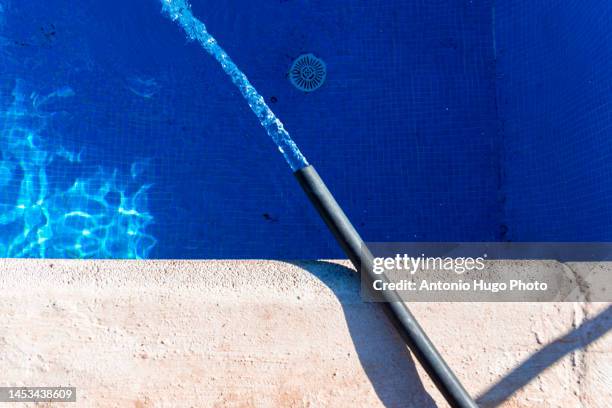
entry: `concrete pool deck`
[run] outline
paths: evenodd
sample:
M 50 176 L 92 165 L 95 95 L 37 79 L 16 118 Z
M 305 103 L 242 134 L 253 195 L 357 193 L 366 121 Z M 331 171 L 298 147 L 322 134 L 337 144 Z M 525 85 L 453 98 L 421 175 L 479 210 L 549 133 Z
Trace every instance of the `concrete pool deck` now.
M 77 387 L 78 406 L 102 406 L 161 407 L 165 406 L 294 407 L 347 406 L 428 407 L 447 406 L 386 319 L 378 305 L 360 301 L 358 278 L 344 261 L 291 262 L 271 261 L 107 261 L 9 260 L 0 260 L 0 385 L 69 385 Z M 603 303 L 413 303 L 412 310 L 470 393 L 484 406 L 523 407 L 609 407 L 612 399 L 612 307 Z

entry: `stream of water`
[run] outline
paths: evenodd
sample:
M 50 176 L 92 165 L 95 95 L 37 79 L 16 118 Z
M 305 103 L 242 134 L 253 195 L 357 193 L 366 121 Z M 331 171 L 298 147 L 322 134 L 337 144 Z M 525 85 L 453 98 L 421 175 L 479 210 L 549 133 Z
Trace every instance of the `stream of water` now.
M 162 0 L 163 10 L 170 18 L 181 26 L 189 39 L 197 41 L 206 51 L 218 61 L 223 69 L 240 91 L 265 130 L 272 139 L 293 171 L 306 167 L 308 163 L 280 120 L 276 116 L 268 106 L 263 98 L 252 85 L 246 76 L 236 65 L 229 56 L 217 42 L 213 36 L 209 34 L 204 23 L 195 17 L 188 2 L 184 0 Z

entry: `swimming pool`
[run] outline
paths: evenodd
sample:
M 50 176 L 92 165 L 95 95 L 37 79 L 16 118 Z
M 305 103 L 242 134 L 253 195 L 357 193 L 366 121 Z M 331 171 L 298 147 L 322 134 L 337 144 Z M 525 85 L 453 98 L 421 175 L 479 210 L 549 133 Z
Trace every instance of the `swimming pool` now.
M 535 1 L 374 1 L 356 5 L 338 1 L 193 0 L 193 13 L 202 19 L 285 125 L 308 158 L 313 161 L 364 238 L 370 241 L 610 241 L 612 183 L 607 164 L 612 154 L 609 140 L 612 6 L 602 0 L 591 3 Z M 162 14 L 159 0 L 133 2 L 84 0 L 77 5 L 66 0 L 20 2 L 0 0 L 0 123 L 2 158 L 0 165 L 0 256 L 126 258 L 325 258 L 342 256 L 243 98 L 216 63 Z M 298 90 L 287 76 L 295 59 L 309 53 L 326 64 L 325 83 L 311 93 Z

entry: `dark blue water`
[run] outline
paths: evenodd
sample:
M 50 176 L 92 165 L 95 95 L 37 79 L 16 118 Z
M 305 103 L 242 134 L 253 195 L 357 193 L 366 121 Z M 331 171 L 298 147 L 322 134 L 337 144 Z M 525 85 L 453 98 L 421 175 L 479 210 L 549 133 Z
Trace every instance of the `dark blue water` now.
M 497 91 L 499 130 L 503 145 L 503 175 L 501 195 L 504 199 L 504 223 L 507 227 L 506 239 L 516 241 L 612 241 L 612 3 L 604 0 L 581 1 L 540 1 L 497 2 L 495 21 L 497 36 Z
M 286 161 L 292 171 L 298 171 L 310 165 L 285 128 L 283 124 L 270 108 L 261 94 L 257 91 L 243 71 L 233 62 L 231 58 L 214 37 L 208 31 L 204 22 L 193 13 L 190 2 L 184 0 L 161 0 L 162 11 L 184 31 L 188 39 L 196 42 L 212 57 L 216 60 L 242 95 L 245 101 L 259 120 L 262 127 L 270 137 Z
M 366 241 L 610 240 L 612 183 L 608 163 L 611 155 L 609 102 L 612 68 L 609 43 L 612 6 L 602 1 L 584 8 L 577 2 L 444 1 L 414 2 L 383 0 L 351 4 L 335 1 L 299 1 L 193 0 L 193 14 L 200 18 L 281 120 L 303 152 L 318 169 Z M 244 99 L 217 63 L 161 12 L 159 0 L 123 1 L 0 1 L 0 152 L 0 256 L 200 258 L 322 258 L 342 255 L 294 181 L 289 169 Z M 325 85 L 310 94 L 295 89 L 286 76 L 294 58 L 309 52 L 324 60 L 328 69 Z

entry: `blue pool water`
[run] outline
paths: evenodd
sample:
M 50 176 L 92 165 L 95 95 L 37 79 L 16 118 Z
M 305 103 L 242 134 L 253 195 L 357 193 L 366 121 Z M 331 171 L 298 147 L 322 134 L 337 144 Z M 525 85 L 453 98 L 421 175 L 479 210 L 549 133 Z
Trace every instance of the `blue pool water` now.
M 239 90 L 280 152 L 288 163 L 292 171 L 296 171 L 308 166 L 308 162 L 301 152 L 284 127 L 283 123 L 273 113 L 263 98 L 252 85 L 246 76 L 235 64 L 206 28 L 205 24 L 193 15 L 190 4 L 184 0 L 161 0 L 162 10 L 185 31 L 188 38 L 196 41 L 213 57 L 217 60 L 222 68 Z
M 610 126 L 612 5 L 600 0 L 585 5 L 576 1 L 486 1 L 434 0 L 426 2 L 382 0 L 353 4 L 332 0 L 249 1 L 245 0 L 193 0 L 193 14 L 204 23 L 272 109 L 325 180 L 366 241 L 564 241 L 611 241 L 612 195 Z M 160 0 L 124 1 L 68 0 L 28 1 L 0 0 L 0 256 L 131 258 L 321 258 L 342 256 L 239 90 L 216 61 L 195 41 L 188 41 L 182 28 L 162 13 Z M 294 87 L 286 76 L 294 59 L 309 52 L 326 62 L 327 74 L 324 86 L 306 94 Z
M 68 87 L 60 88 L 44 96 L 27 92 L 21 79 L 16 81 L 12 94 L 13 102 L 2 114 L 3 127 L 0 133 L 0 147 L 2 154 L 0 165 L 0 181 L 3 192 L 0 204 L 0 225 L 2 229 L 2 240 L 0 244 L 0 257 L 97 257 L 146 258 L 156 241 L 146 230 L 153 217 L 147 212 L 146 201 L 148 185 L 141 185 L 130 192 L 130 185 L 136 182 L 137 174 L 132 171 L 132 176 L 122 177 L 115 171 L 110 172 L 102 168 L 91 171 L 81 168 L 80 153 L 67 151 L 62 145 L 53 143 L 48 133 L 50 128 L 49 124 L 59 112 L 49 112 L 45 108 L 57 99 L 75 96 L 73 90 Z M 63 172 L 59 178 L 56 169 L 75 169 L 70 172 Z

